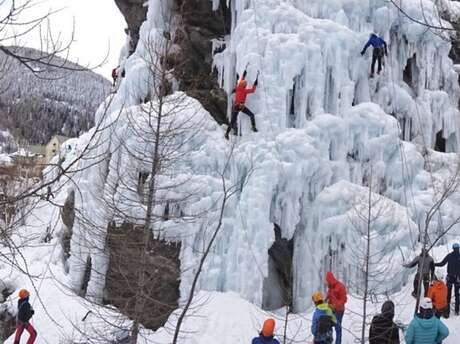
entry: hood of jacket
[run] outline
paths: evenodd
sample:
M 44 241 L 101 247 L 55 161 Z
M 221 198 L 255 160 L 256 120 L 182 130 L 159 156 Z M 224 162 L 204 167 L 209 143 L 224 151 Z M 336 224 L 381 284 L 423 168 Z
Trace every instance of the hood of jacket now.
M 444 282 L 440 281 L 434 281 L 432 286 L 434 289 L 439 291 L 443 290 L 445 285 Z
M 327 272 L 326 275 L 326 281 L 329 286 L 335 286 L 337 283 L 337 281 L 332 272 Z
M 414 317 L 414 321 L 416 322 L 419 327 L 425 330 L 428 330 L 436 327 L 437 329 L 437 319 L 436 317 L 432 315 L 428 318 L 423 318 L 419 316 L 421 315 L 418 315 Z
M 384 302 L 381 308 L 381 316 L 391 321 L 393 320 L 395 313 L 395 307 L 393 302 L 389 300 Z
M 19 299 L 18 300 L 18 308 L 24 303 L 28 302 L 29 301 L 29 297 L 25 297 L 27 298 Z

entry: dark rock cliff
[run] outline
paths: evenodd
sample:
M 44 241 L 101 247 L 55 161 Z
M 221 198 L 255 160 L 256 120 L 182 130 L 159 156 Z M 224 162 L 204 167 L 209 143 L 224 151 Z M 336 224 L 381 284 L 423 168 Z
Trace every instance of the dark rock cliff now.
M 208 110 L 218 123 L 226 123 L 227 101 L 227 94 L 218 86 L 217 75 L 212 69 L 213 54 L 212 47 L 212 40 L 222 38 L 230 32 L 231 16 L 226 4 L 225 0 L 221 0 L 221 5 L 217 11 L 213 11 L 211 0 L 171 0 L 173 12 L 181 24 L 174 33 L 174 43 L 181 49 L 168 57 L 169 64 L 174 70 L 175 76 L 179 83 L 180 90 L 184 91 L 189 95 L 199 100 L 206 110 Z M 146 19 L 147 7 L 144 6 L 145 0 L 114 0 L 118 7 L 124 16 L 127 23 L 131 40 L 130 50 L 134 50 L 139 39 L 139 30 L 142 23 Z
M 120 11 L 123 15 L 127 23 L 129 32 L 127 33 L 131 36 L 130 49 L 131 54 L 135 49 L 139 40 L 139 31 L 142 24 L 146 19 L 147 11 L 147 7 L 145 6 L 146 0 L 115 0 L 115 2 Z

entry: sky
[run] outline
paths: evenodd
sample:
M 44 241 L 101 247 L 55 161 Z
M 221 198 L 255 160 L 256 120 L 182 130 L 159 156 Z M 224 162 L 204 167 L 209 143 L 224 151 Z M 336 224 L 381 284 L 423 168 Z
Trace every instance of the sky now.
M 112 68 L 117 67 L 119 53 L 125 41 L 125 35 L 124 30 L 126 23 L 113 0 L 39 0 L 40 4 L 28 10 L 20 20 L 26 20 L 37 17 L 51 10 L 60 10 L 50 17 L 50 28 L 54 38 L 60 37 L 60 41 L 67 44 L 74 32 L 74 39 L 69 52 L 69 60 L 90 67 L 98 66 L 106 60 L 103 65 L 94 69 L 98 73 L 110 79 Z M 38 30 L 21 39 L 19 44 L 40 49 L 40 43 Z

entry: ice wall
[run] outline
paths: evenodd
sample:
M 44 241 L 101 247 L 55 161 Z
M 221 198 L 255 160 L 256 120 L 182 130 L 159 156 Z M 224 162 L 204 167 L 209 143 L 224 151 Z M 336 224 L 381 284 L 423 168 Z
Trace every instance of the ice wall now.
M 450 45 L 436 33 L 414 24 L 384 1 L 310 1 L 232 1 L 233 27 L 224 51 L 215 56 L 215 66 L 221 73 L 222 86 L 229 92 L 233 86 L 236 72 L 241 73 L 248 62 L 248 80 L 253 81 L 260 70 L 258 92 L 248 98 L 248 105 L 255 113 L 260 133 L 250 134 L 248 119 L 241 114 L 242 136 L 226 141 L 220 128 L 198 102 L 179 93 L 172 95 L 188 103 L 176 116 L 177 121 L 194 124 L 175 138 L 180 159 L 172 172 L 159 177 L 161 186 L 176 185 L 166 197 L 194 196 L 181 204 L 182 213 L 207 214 L 201 221 L 166 220 L 154 228 L 157 234 L 169 239 L 182 241 L 181 296 L 187 295 L 197 262 L 216 225 L 218 210 L 215 206 L 222 197 L 222 171 L 227 186 L 239 186 L 225 209 L 223 227 L 199 280 L 199 289 L 239 292 L 246 300 L 262 305 L 264 280 L 268 270 L 268 250 L 274 241 L 273 224 L 279 224 L 286 239 L 294 238 L 294 306 L 298 311 L 308 305 L 310 292 L 322 286 L 322 274 L 329 265 L 327 255 L 332 248 L 342 260 L 334 271 L 348 282 L 361 276 L 350 256 L 362 243 L 357 239 L 356 209 L 362 209 L 368 186 L 372 186 L 372 199 L 378 199 L 385 212 L 372 231 L 379 238 L 374 249 L 383 251 L 382 261 L 393 259 L 388 271 L 397 276 L 381 286 L 387 292 L 399 287 L 406 277 L 399 272 L 400 263 L 411 255 L 427 210 L 431 207 L 440 186 L 455 169 L 457 154 L 431 152 L 437 132 L 442 129 L 449 151 L 458 151 L 458 77 L 448 56 Z M 168 9 L 163 0 L 150 0 L 147 21 L 143 24 L 138 49 L 124 63 L 126 74 L 116 95 L 97 111 L 98 126 L 75 143 L 77 151 L 89 145 L 88 154 L 80 161 L 74 179 L 79 191 L 76 195 L 76 209 L 92 221 L 75 223 L 70 264 L 73 288 L 78 289 L 84 270 L 81 264 L 91 255 L 96 274 L 92 275 L 88 289 L 96 300 L 101 299 L 107 262 L 105 232 L 108 222 L 141 219 L 146 206 L 132 190 L 145 166 L 132 156 L 133 151 L 152 152 L 152 142 L 137 134 L 149 122 L 145 115 L 149 108 L 158 106 L 156 100 L 140 105 L 155 86 L 158 77 L 149 68 L 148 42 L 161 47 L 164 42 L 163 30 L 170 30 L 160 16 Z M 359 53 L 370 31 L 376 31 L 388 40 L 390 52 L 383 75 L 372 80 L 368 78 L 369 56 L 362 58 Z M 434 232 L 460 212 L 455 196 L 443 205 L 441 218 L 429 228 Z M 421 18 L 419 1 L 404 1 L 410 14 Z M 403 74 L 410 57 L 413 71 L 411 81 Z M 426 16 L 435 21 L 431 2 L 426 1 Z M 154 215 L 161 216 L 165 208 L 157 206 Z M 124 218 L 113 211 L 124 209 Z

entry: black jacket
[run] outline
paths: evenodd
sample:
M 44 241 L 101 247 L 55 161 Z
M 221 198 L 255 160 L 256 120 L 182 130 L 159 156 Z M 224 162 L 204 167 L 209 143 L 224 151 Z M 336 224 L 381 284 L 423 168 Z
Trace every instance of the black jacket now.
M 435 263 L 435 266 L 443 266 L 447 264 L 447 273 L 450 275 L 460 276 L 460 253 L 458 250 L 454 250 L 454 251 L 448 254 L 441 262 L 437 263 Z
M 18 300 L 18 313 L 17 318 L 19 322 L 25 323 L 29 322 L 34 313 L 34 311 L 29 302 L 29 298 L 24 298 L 26 299 L 22 299 Z
M 394 304 L 390 301 L 388 301 L 383 304 L 382 309 L 382 314 L 376 315 L 373 319 L 371 323 L 369 334 L 369 344 L 400 344 L 399 331 L 397 325 L 393 322 L 394 312 Z

